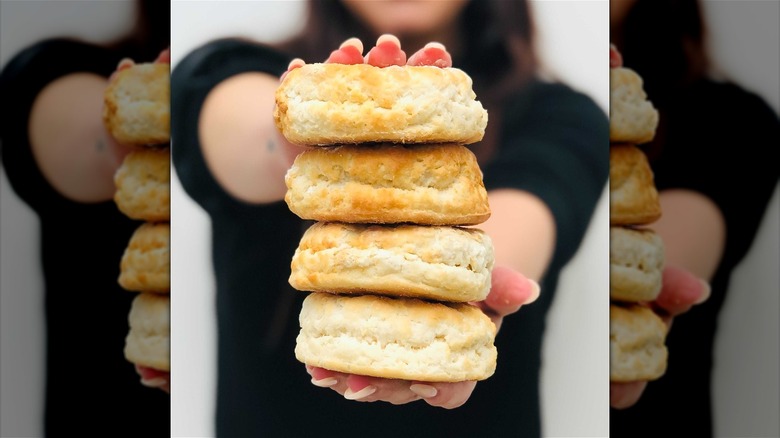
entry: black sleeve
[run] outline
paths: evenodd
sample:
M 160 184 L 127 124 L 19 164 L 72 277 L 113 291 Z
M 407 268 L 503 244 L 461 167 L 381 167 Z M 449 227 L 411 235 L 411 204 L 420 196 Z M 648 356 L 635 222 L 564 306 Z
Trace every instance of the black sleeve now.
M 504 108 L 500 147 L 496 156 L 483 170 L 487 189 L 511 188 L 527 191 L 536 195 L 549 207 L 555 219 L 556 227 L 556 244 L 551 266 L 562 267 L 573 255 L 579 246 L 592 216 L 595 206 L 605 187 L 608 175 L 609 126 L 606 114 L 588 97 L 560 84 L 535 83 L 513 98 Z
M 36 97 L 48 84 L 61 77 L 74 73 L 93 73 L 107 77 L 115 68 L 120 58 L 117 54 L 99 46 L 68 39 L 49 39 L 36 44 L 15 55 L 4 67 L 0 76 L 0 97 L 2 95 L 3 115 L 0 119 L 0 134 L 2 161 L 12 187 L 19 197 L 39 213 L 47 209 L 54 211 L 69 207 L 74 203 L 61 195 L 48 183 L 38 167 L 31 150 L 28 130 L 30 114 Z
M 772 194 L 776 187 L 780 170 L 775 155 L 780 144 L 780 121 L 772 109 L 759 97 L 732 84 L 705 82 L 691 88 L 665 115 L 669 118 L 668 139 L 659 158 L 652 161 L 658 189 L 687 189 L 699 192 L 712 200 L 722 212 L 726 226 L 726 245 L 722 263 L 733 267 L 749 250 Z
M 203 156 L 198 134 L 200 113 L 205 100 L 214 87 L 230 77 L 247 72 L 259 72 L 279 76 L 285 71 L 292 57 L 266 46 L 238 39 L 222 39 L 204 45 L 190 53 L 176 66 L 172 73 L 171 86 L 171 111 L 173 115 L 171 124 L 172 142 L 172 158 L 177 173 L 186 192 L 210 214 L 226 205 L 243 205 L 244 203 L 225 192 L 210 172 Z

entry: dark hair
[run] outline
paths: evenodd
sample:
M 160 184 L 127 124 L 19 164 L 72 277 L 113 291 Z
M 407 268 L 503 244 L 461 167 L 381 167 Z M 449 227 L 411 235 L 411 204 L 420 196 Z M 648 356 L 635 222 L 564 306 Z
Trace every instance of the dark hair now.
M 150 62 L 156 58 L 161 51 L 169 47 L 170 43 L 170 5 L 169 1 L 136 0 L 135 22 L 133 28 L 128 34 L 109 44 L 108 46 L 124 56 L 131 58 L 138 62 Z
M 626 66 L 635 70 L 643 77 L 646 91 L 656 105 L 663 107 L 667 101 L 685 87 L 705 76 L 710 65 L 706 50 L 705 39 L 706 31 L 701 12 L 700 0 L 639 0 L 628 13 L 622 26 L 623 30 L 622 40 L 620 49 Z
M 462 53 L 453 54 L 453 66 L 463 68 L 473 78 L 475 93 L 489 112 L 490 122 L 482 145 L 474 151 L 482 161 L 491 155 L 495 145 L 501 117 L 500 110 L 503 99 L 519 89 L 536 74 L 538 63 L 533 47 L 535 29 L 527 0 L 471 0 L 461 12 L 458 27 L 465 33 Z M 340 1 L 326 0 L 310 0 L 308 6 L 308 16 L 303 32 L 279 47 L 309 62 L 323 60 L 343 41 L 351 37 L 357 37 L 366 42 L 374 42 L 378 36 L 349 11 Z

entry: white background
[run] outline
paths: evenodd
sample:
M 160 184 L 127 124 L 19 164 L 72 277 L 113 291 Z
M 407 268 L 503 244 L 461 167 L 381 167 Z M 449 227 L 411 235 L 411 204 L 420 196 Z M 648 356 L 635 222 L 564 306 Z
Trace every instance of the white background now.
M 750 254 L 736 271 L 723 314 L 716 349 L 715 389 L 716 436 L 780 436 L 777 417 L 778 403 L 778 307 L 778 280 L 780 201 L 776 192 Z M 583 247 L 565 273 L 551 314 L 544 354 L 543 384 L 544 431 L 547 436 L 606 436 L 608 425 L 606 382 L 607 376 L 607 205 L 602 198 Z M 4 171 L 0 171 L 0 274 L 0 340 L 1 436 L 40 436 L 43 387 L 43 295 L 38 248 L 38 218 L 11 192 Z M 211 272 L 209 218 L 186 196 L 174 178 L 172 189 L 173 374 L 172 433 L 178 436 L 213 436 L 214 340 L 213 276 Z M 746 87 L 760 93 L 777 112 L 780 108 L 778 53 L 778 1 L 705 1 L 714 58 L 723 71 Z M 535 1 L 534 5 L 540 34 L 539 43 L 544 62 L 563 80 L 591 95 L 605 109 L 607 102 L 607 70 L 608 10 L 606 1 Z M 122 2 L 3 2 L 0 11 L 0 64 L 4 65 L 16 51 L 43 37 L 54 35 L 77 35 L 97 41 L 109 40 L 127 30 L 132 5 Z M 298 29 L 301 2 L 195 2 L 174 1 L 172 5 L 172 55 L 174 64 L 195 47 L 217 37 L 241 35 L 270 42 Z M 564 333 L 573 328 L 581 337 L 574 339 Z M 25 342 L 15 341 L 21 332 Z M 94 385 L 85 381 L 85 390 Z

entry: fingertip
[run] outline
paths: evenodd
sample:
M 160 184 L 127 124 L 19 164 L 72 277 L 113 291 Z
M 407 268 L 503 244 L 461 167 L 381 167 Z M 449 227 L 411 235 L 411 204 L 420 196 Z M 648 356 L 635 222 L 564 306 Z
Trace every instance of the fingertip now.
M 303 59 L 299 58 L 295 58 L 289 62 L 287 69 L 288 71 L 301 67 L 305 65 L 305 61 Z
M 307 370 L 314 380 L 321 380 L 335 376 L 335 372 L 322 368 L 312 366 L 310 367 L 307 366 Z
M 125 69 L 133 66 L 135 63 L 132 59 L 128 58 L 122 58 L 117 65 L 116 71 L 117 69 L 117 71 Z
M 424 399 L 434 398 L 438 393 L 438 390 L 434 386 L 426 384 L 420 383 L 415 383 L 410 385 L 409 389 L 414 393 Z
M 702 279 L 698 279 L 702 286 L 702 290 L 699 297 L 694 302 L 694 304 L 698 305 L 703 303 L 707 301 L 711 295 L 711 287 L 709 283 Z
M 536 301 L 539 297 L 541 292 L 541 288 L 538 282 L 534 280 L 529 278 L 527 279 L 531 286 L 530 297 L 525 301 L 524 305 L 530 304 Z
M 377 39 L 376 44 L 378 46 L 382 44 L 389 43 L 391 43 L 400 48 L 401 46 L 400 40 L 394 35 L 390 34 L 383 34 Z
M 424 46 L 425 49 L 429 49 L 433 48 L 434 49 L 438 49 L 444 51 L 446 51 L 446 47 L 441 43 L 433 41 L 428 43 Z
M 358 52 L 362 55 L 364 48 L 362 41 L 359 38 L 353 37 L 344 41 L 339 47 L 339 49 L 343 49 L 346 47 L 352 47 L 356 48 Z
M 635 382 L 619 383 L 610 383 L 610 406 L 616 409 L 625 409 L 630 407 L 637 403 L 646 387 L 647 383 L 646 381 L 633 381 Z

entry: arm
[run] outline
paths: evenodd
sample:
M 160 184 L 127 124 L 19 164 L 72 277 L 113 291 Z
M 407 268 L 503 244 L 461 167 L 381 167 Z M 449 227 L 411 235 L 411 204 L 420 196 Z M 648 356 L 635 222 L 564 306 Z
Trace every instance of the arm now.
M 279 82 L 278 78 L 262 73 L 244 73 L 226 80 L 212 90 L 204 104 L 200 119 L 199 132 L 204 157 L 215 179 L 231 195 L 246 202 L 263 203 L 278 201 L 284 198 L 286 190 L 283 177 L 295 156 L 304 149 L 287 142 L 278 132 L 273 121 L 274 94 Z
M 43 175 L 52 187 L 68 199 L 86 203 L 106 201 L 112 199 L 115 190 L 113 176 L 129 149 L 120 145 L 112 139 L 103 126 L 102 117 L 103 93 L 108 83 L 107 79 L 94 74 L 76 73 L 59 78 L 44 88 L 35 100 L 30 116 L 29 131 L 31 147 L 36 161 Z
M 543 201 L 530 192 L 511 189 L 492 190 L 488 194 L 492 214 L 489 220 L 480 226 L 492 239 L 494 243 L 496 266 L 506 266 L 523 273 L 529 278 L 539 281 L 547 268 L 552 257 L 555 244 L 555 222 L 551 211 Z
M 703 279 L 711 280 L 722 257 L 725 246 L 725 221 L 720 210 L 711 199 L 695 191 L 679 189 L 662 191 L 659 195 L 663 216 L 652 227 L 664 241 L 666 265 L 680 267 Z

